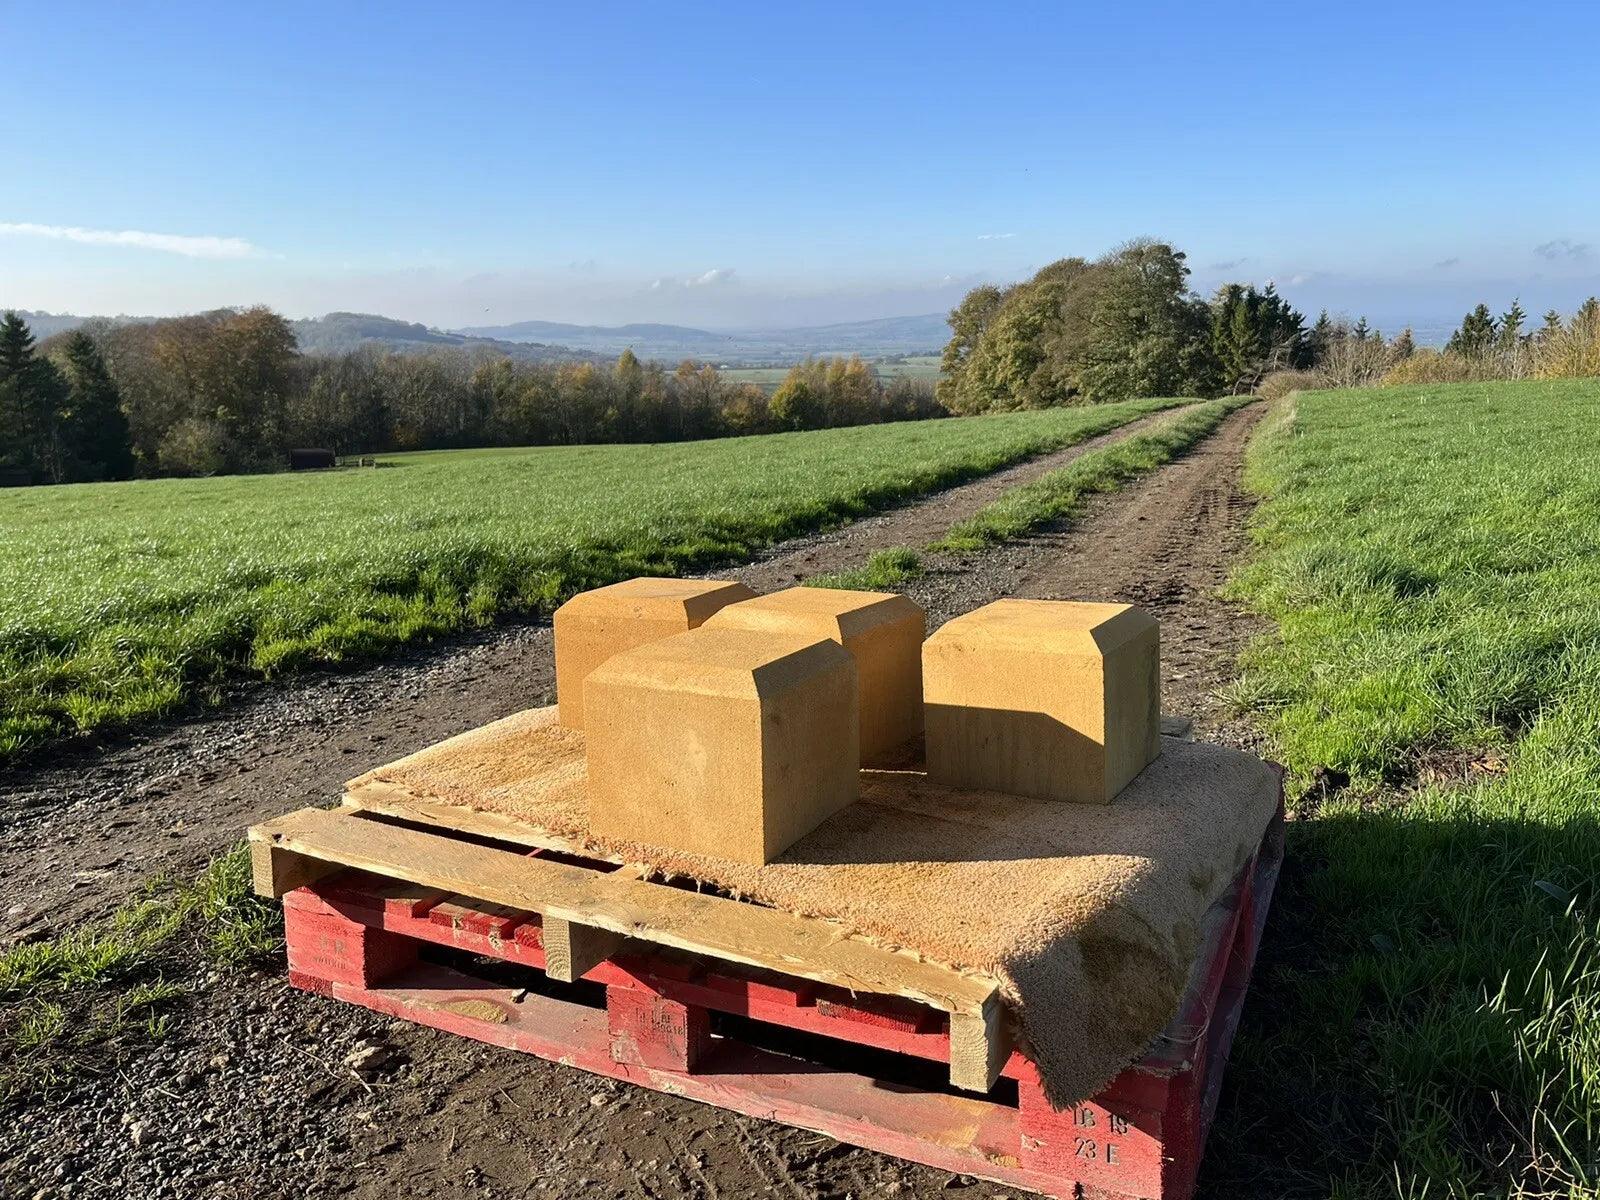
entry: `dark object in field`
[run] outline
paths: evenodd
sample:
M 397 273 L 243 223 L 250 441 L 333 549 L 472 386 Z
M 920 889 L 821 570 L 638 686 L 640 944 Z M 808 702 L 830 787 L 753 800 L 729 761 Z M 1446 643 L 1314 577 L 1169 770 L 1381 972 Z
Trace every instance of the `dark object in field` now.
M 329 449 L 304 448 L 289 450 L 289 465 L 291 470 L 325 469 L 335 467 L 337 463 L 335 452 Z

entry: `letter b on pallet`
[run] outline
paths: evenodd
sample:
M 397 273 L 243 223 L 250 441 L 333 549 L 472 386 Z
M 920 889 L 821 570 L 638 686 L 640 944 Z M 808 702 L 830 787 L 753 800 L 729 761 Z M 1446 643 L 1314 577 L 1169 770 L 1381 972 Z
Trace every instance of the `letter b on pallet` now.
M 923 657 L 927 767 L 936 782 L 1051 800 L 1107 804 L 1159 753 L 1159 630 L 1153 617 L 1127 605 L 1003 599 L 950 621 L 924 644 Z

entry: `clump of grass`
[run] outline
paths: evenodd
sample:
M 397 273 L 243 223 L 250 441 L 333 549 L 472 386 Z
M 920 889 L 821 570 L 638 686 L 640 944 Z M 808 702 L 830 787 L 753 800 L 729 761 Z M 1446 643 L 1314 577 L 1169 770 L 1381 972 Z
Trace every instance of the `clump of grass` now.
M 1266 423 L 1251 453 L 1249 481 L 1266 496 L 1255 526 L 1260 551 L 1235 582 L 1234 593 L 1274 619 L 1278 630 L 1250 651 L 1238 694 L 1258 713 L 1299 788 L 1335 772 L 1348 786 L 1318 793 L 1291 828 L 1288 868 L 1232 1070 L 1233 1105 L 1213 1139 L 1213 1180 L 1276 1184 L 1283 1194 L 1396 1195 L 1593 1196 L 1600 1193 L 1600 919 L 1594 887 L 1600 863 L 1600 454 L 1592 435 L 1600 381 L 1439 386 L 1301 394 Z M 1447 777 L 1417 771 L 1438 760 L 1453 765 Z
M 922 556 L 910 547 L 894 547 L 872 553 L 864 566 L 852 570 L 820 574 L 806 580 L 804 586 L 845 590 L 890 591 L 922 575 L 924 568 Z
M 0 953 L 0 1100 L 45 1090 L 98 1063 L 113 1059 L 133 1040 L 162 1038 L 198 962 L 232 968 L 273 954 L 281 944 L 281 910 L 251 894 L 248 849 L 242 845 L 214 860 L 195 880 L 178 886 L 157 881 L 106 921 L 74 929 L 55 938 L 22 944 Z
M 737 559 L 782 538 L 852 520 L 880 508 L 1097 435 L 1181 401 L 1163 400 L 655 446 L 583 446 L 395 455 L 391 470 L 80 485 L 0 491 L 0 758 L 65 733 L 133 720 L 211 696 L 230 677 L 272 677 L 310 666 L 383 656 L 406 644 L 515 615 L 544 613 L 571 593 L 636 575 L 682 573 Z

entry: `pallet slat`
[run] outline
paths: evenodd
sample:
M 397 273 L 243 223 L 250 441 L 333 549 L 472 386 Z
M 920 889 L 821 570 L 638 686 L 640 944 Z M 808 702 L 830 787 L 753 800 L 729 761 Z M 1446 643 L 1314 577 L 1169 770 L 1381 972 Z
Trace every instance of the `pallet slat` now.
M 260 894 L 277 897 L 337 867 L 347 866 L 542 915 L 548 955 L 552 928 L 565 923 L 569 957 L 573 926 L 584 930 L 566 969 L 577 968 L 604 941 L 588 932 L 634 938 L 862 992 L 905 996 L 951 1013 L 951 1083 L 966 1089 L 986 1091 L 1010 1055 L 1011 1044 L 996 983 L 846 936 L 830 924 L 740 902 L 645 882 L 629 871 L 606 873 L 370 820 L 354 812 L 304 809 L 250 829 Z
M 716 1013 L 936 1062 L 954 1057 L 941 1020 L 926 1034 L 905 1019 L 908 1000 L 856 999 L 803 980 L 786 989 L 783 976 L 657 953 L 638 942 L 586 973 L 586 983 L 604 987 L 604 1008 L 594 1008 L 592 993 L 551 993 L 492 982 L 425 960 L 423 942 L 538 969 L 548 966 L 535 936 L 542 926 L 531 917 L 508 942 L 484 927 L 502 915 L 494 903 L 447 925 L 432 920 L 422 891 L 353 869 L 293 892 L 284 901 L 291 982 L 295 986 L 458 1034 L 744 1113 L 800 1126 L 891 1154 L 1067 1200 L 1190 1200 L 1219 1088 L 1282 857 L 1281 816 L 1207 922 L 1207 942 L 1174 1027 L 1203 1033 L 1182 1055 L 1158 1046 L 1094 1097 L 1056 1111 L 1047 1100 L 1035 1067 L 1023 1054 L 1013 1054 L 1004 1072 L 1017 1081 L 1014 1097 L 1001 1091 L 982 1099 L 860 1073 L 849 1055 L 811 1054 L 803 1044 L 777 1049 L 733 1026 L 716 1031 Z M 476 903 L 456 893 L 438 903 L 464 909 Z

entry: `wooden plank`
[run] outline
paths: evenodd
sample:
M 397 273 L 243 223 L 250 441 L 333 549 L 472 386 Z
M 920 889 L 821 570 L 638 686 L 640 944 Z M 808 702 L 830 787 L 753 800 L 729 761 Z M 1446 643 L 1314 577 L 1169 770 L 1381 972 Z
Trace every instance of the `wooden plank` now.
M 286 893 L 308 885 L 343 868 L 344 864 L 300 856 L 286 851 L 278 846 L 252 839 L 250 843 L 253 887 L 257 894 L 278 900 Z
M 950 1048 L 950 1078 L 952 1085 L 966 1090 L 986 1093 L 996 1084 L 1010 1056 L 1012 1044 L 998 993 L 993 993 L 978 1011 L 952 1011 L 950 1018 L 949 1042 Z
M 250 829 L 251 840 L 272 848 L 273 874 L 264 881 L 263 894 L 280 895 L 288 888 L 277 869 L 285 854 L 353 867 L 543 914 L 547 928 L 552 918 L 859 991 L 906 996 L 948 1011 L 979 1015 L 981 1024 L 963 1026 L 963 1040 L 984 1036 L 998 1023 L 987 1014 L 999 1001 L 995 982 L 851 937 L 831 924 L 718 897 L 641 881 L 626 872 L 605 873 L 362 819 L 355 814 L 307 808 Z M 982 1061 L 1004 1056 L 991 1046 Z
M 618 932 L 579 924 L 557 917 L 546 915 L 543 920 L 542 935 L 546 961 L 546 972 L 550 977 L 563 982 L 574 982 L 611 957 L 627 938 Z
M 398 785 L 374 781 L 349 788 L 343 799 L 343 808 L 398 818 L 418 825 L 490 838 L 510 843 L 608 862 L 623 863 L 623 858 L 586 848 L 567 838 L 534 828 L 515 818 L 417 797 Z

